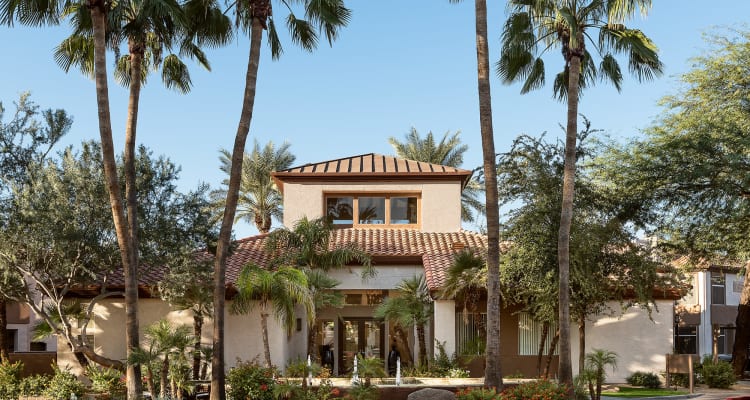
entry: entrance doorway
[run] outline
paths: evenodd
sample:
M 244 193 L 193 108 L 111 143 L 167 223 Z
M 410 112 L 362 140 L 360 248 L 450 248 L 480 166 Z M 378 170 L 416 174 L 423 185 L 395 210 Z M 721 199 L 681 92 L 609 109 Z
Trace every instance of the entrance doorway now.
M 338 339 L 338 357 L 339 361 L 338 368 L 338 375 L 343 375 L 351 373 L 353 366 L 354 357 L 358 354 L 364 357 L 378 357 L 382 359 L 385 357 L 385 348 L 384 344 L 385 334 L 384 321 L 370 318 L 341 318 Z

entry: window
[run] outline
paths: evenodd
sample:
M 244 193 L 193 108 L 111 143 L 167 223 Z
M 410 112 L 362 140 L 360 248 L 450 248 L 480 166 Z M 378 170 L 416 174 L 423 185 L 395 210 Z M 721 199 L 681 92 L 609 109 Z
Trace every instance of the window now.
M 675 349 L 674 349 L 677 354 L 698 354 L 698 335 L 697 326 L 682 326 L 676 325 L 674 330 L 675 334 L 674 343 Z
M 519 355 L 538 355 L 540 342 L 542 338 L 544 324 L 538 321 L 532 319 L 528 313 L 520 313 L 518 326 L 519 332 Z M 546 335 L 544 345 L 544 354 L 548 354 L 553 338 L 557 329 L 555 324 L 550 323 Z M 558 355 L 558 350 L 556 347 L 554 355 Z
M 15 352 L 15 351 L 17 347 L 16 345 L 17 331 L 16 329 L 7 329 L 6 332 L 6 338 L 5 336 L 6 344 L 6 350 L 10 353 Z
M 726 288 L 725 287 L 725 275 L 721 273 L 715 272 L 711 272 L 711 304 L 726 304 L 725 297 Z
M 718 337 L 717 335 L 718 354 L 732 354 L 734 345 L 735 327 L 720 327 Z
M 456 335 L 457 345 L 457 353 L 463 355 L 481 355 L 485 353 L 486 337 L 486 313 L 469 313 L 457 312 L 455 318 Z
M 408 225 L 417 225 L 419 221 L 419 195 L 363 193 L 359 194 L 346 195 L 333 194 L 327 195 L 325 199 L 326 215 L 334 225 L 346 226 L 395 225 L 403 226 Z
M 40 351 L 42 352 L 47 351 L 47 344 L 44 342 L 36 342 L 36 341 L 30 343 L 30 351 Z

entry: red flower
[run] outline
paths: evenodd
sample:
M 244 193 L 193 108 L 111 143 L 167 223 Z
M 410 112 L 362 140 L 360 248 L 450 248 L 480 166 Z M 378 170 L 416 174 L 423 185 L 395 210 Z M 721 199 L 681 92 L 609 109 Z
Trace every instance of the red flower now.
M 260 389 L 262 391 L 266 391 L 268 390 L 268 386 L 265 384 L 261 384 Z
M 340 390 L 338 388 L 334 388 L 331 390 L 331 394 L 334 396 L 339 396 L 340 394 Z

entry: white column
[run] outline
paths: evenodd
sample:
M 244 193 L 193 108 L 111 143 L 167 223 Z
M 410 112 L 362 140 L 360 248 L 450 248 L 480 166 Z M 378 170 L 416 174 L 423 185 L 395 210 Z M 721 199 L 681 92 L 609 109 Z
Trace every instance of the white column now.
M 434 307 L 434 336 L 435 340 L 441 343 L 445 342 L 445 349 L 448 355 L 452 355 L 456 351 L 455 316 L 455 300 L 435 300 Z M 437 354 L 436 348 L 434 354 Z

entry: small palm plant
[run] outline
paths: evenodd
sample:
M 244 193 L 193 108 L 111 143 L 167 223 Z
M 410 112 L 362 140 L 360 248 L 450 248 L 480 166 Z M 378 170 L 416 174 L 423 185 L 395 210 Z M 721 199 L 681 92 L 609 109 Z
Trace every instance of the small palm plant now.
M 610 365 L 613 371 L 617 368 L 617 353 L 611 351 L 600 349 L 594 349 L 592 353 L 587 353 L 585 359 L 585 368 L 581 378 L 584 381 L 588 383 L 591 400 L 601 400 L 602 385 L 606 380 L 606 367 Z

